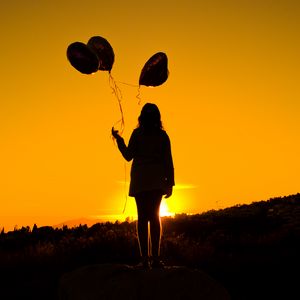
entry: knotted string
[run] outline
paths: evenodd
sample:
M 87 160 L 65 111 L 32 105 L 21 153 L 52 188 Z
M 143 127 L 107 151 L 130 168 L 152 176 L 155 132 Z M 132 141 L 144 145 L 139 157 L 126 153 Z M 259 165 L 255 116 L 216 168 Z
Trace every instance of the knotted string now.
M 118 124 L 120 124 L 120 135 L 121 133 L 121 136 L 124 131 L 125 127 L 125 123 L 123 111 L 122 104 L 122 97 L 123 99 L 122 93 L 115 80 L 112 76 L 110 72 L 109 73 L 109 84 L 112 91 L 112 93 L 116 98 L 117 99 L 120 112 L 121 116 L 121 119 L 117 121 L 114 125 L 115 126 Z
M 125 122 L 123 110 L 122 106 L 122 102 L 123 96 L 121 91 L 117 84 L 116 80 L 113 77 L 109 71 L 109 84 L 112 91 L 112 93 L 116 98 L 117 99 L 120 112 L 121 116 L 121 119 L 114 123 L 113 127 L 117 126 L 116 125 L 120 124 L 120 135 L 122 135 L 124 131 L 125 127 Z M 125 176 L 124 187 L 125 201 L 123 209 L 122 214 L 124 214 L 126 209 L 128 200 L 127 191 L 127 167 L 125 161 L 124 164 L 124 178 Z M 137 87 L 138 89 L 138 95 L 137 93 L 136 97 L 138 100 L 138 105 L 141 105 L 142 99 L 140 89 L 140 85 L 135 85 L 124 82 L 118 81 L 118 83 L 119 83 L 133 87 Z

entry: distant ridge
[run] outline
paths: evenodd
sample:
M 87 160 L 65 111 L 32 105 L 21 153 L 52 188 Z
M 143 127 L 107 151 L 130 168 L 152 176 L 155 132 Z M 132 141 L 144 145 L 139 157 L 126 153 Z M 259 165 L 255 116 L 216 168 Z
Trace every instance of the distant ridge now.
M 61 223 L 54 225 L 52 225 L 53 228 L 57 228 L 59 229 L 64 227 L 62 226 L 66 226 L 69 228 L 77 227 L 80 225 L 86 225 L 89 227 L 97 223 L 103 223 L 108 221 L 103 219 L 85 218 L 77 218 L 79 219 L 74 219 L 65 221 Z
M 269 210 L 269 214 L 278 213 L 292 214 L 300 213 L 299 210 L 294 208 L 293 212 L 290 211 L 290 208 L 287 204 L 300 202 L 300 193 L 291 195 L 271 198 L 267 200 L 255 201 L 249 204 L 237 204 L 233 206 L 228 207 L 219 209 L 214 209 L 198 213 L 188 214 L 190 213 L 183 213 L 175 214 L 175 217 L 185 216 L 196 217 L 200 216 L 201 217 L 214 214 L 216 215 L 229 214 L 233 215 L 242 211 L 244 211 L 251 214 L 255 214 L 257 212 L 257 208 L 263 206 Z M 98 223 L 104 223 L 109 222 L 113 223 L 118 219 L 111 219 L 103 217 L 104 218 L 90 218 L 84 217 L 65 221 L 55 225 L 52 225 L 51 227 L 60 229 L 64 226 L 71 228 L 77 227 L 80 225 L 86 225 L 90 227 Z M 167 219 L 171 217 L 165 216 L 161 219 Z

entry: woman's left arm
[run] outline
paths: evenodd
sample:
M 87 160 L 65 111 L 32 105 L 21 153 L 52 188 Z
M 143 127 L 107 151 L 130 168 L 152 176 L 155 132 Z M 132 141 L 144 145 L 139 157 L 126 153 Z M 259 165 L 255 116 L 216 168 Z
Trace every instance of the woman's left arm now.
M 115 139 L 116 139 L 118 147 L 122 155 L 127 161 L 131 161 L 132 160 L 134 156 L 135 140 L 135 136 L 134 131 L 132 134 L 129 141 L 128 148 L 126 145 L 123 138 L 117 133 L 119 132 L 113 129 L 115 128 L 112 128 L 112 134 Z

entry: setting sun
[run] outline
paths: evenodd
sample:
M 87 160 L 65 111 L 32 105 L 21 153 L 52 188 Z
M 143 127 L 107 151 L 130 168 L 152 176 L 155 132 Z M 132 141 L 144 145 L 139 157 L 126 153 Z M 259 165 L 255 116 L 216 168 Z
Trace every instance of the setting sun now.
M 194 195 L 192 194 L 196 191 L 197 187 L 190 184 L 186 184 L 176 183 L 171 197 L 166 199 L 163 195 L 160 207 L 160 217 L 171 216 L 175 216 L 175 214 L 184 212 L 191 213 L 195 213 L 192 211 L 187 208 L 189 203 L 193 201 Z M 129 186 L 128 182 L 124 183 L 124 181 L 117 182 L 123 187 L 123 191 L 118 193 L 117 194 L 114 203 L 118 206 L 117 213 L 114 217 L 115 220 L 124 221 L 127 217 L 131 220 L 137 219 L 137 213 L 135 199 L 132 197 L 126 196 Z M 125 207 L 124 213 L 121 213 L 121 209 Z
M 121 221 L 124 221 L 127 217 L 131 220 L 133 220 L 137 218 L 137 214 L 135 200 L 131 197 L 127 197 L 127 201 L 124 214 L 114 215 L 113 219 Z M 170 216 L 175 216 L 176 211 L 171 211 L 170 207 L 168 205 L 168 201 L 172 201 L 172 207 L 175 207 L 176 203 L 176 196 L 173 196 L 169 199 L 164 199 L 163 197 L 160 207 L 160 215 L 161 217 Z M 124 202 L 126 201 L 124 198 Z
M 168 200 L 164 199 L 163 199 L 161 203 L 160 210 L 160 215 L 161 217 L 168 216 L 174 216 L 175 214 L 174 212 L 170 212 L 168 205 L 166 201 Z

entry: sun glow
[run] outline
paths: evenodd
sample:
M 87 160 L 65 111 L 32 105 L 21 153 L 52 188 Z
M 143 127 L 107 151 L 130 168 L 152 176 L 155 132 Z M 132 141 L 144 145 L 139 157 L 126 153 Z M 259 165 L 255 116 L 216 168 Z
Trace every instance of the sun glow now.
M 160 206 L 160 215 L 161 217 L 168 216 L 174 216 L 175 214 L 176 213 L 170 212 L 170 211 L 168 206 L 166 202 L 167 201 L 163 199 Z
M 126 211 L 125 215 L 129 217 L 130 218 L 136 219 L 137 218 L 137 214 L 136 207 L 134 200 L 130 198 L 127 204 Z M 160 217 L 170 216 L 174 216 L 176 212 L 172 212 L 169 207 L 166 199 L 162 199 L 162 201 L 160 207 L 160 211 L 159 213 Z
M 177 183 L 173 190 L 173 193 L 171 197 L 166 199 L 163 195 L 162 199 L 159 213 L 160 217 L 173 217 L 177 214 L 184 213 L 193 213 L 187 209 L 194 196 L 193 194 L 197 187 L 191 184 L 183 184 Z M 122 191 L 119 190 L 115 197 L 117 199 L 113 202 L 116 203 L 115 210 L 110 210 L 108 214 L 109 215 L 109 219 L 111 221 L 115 220 L 124 221 L 127 219 L 132 221 L 137 219 L 137 210 L 135 201 L 134 197 L 124 196 L 124 190 Z M 101 211 L 101 219 L 108 219 L 108 218 L 105 218 L 106 213 L 103 211 Z M 122 214 L 122 210 L 125 206 L 125 212 Z M 119 183 L 124 186 L 124 181 Z M 125 187 L 128 189 L 128 186 Z

